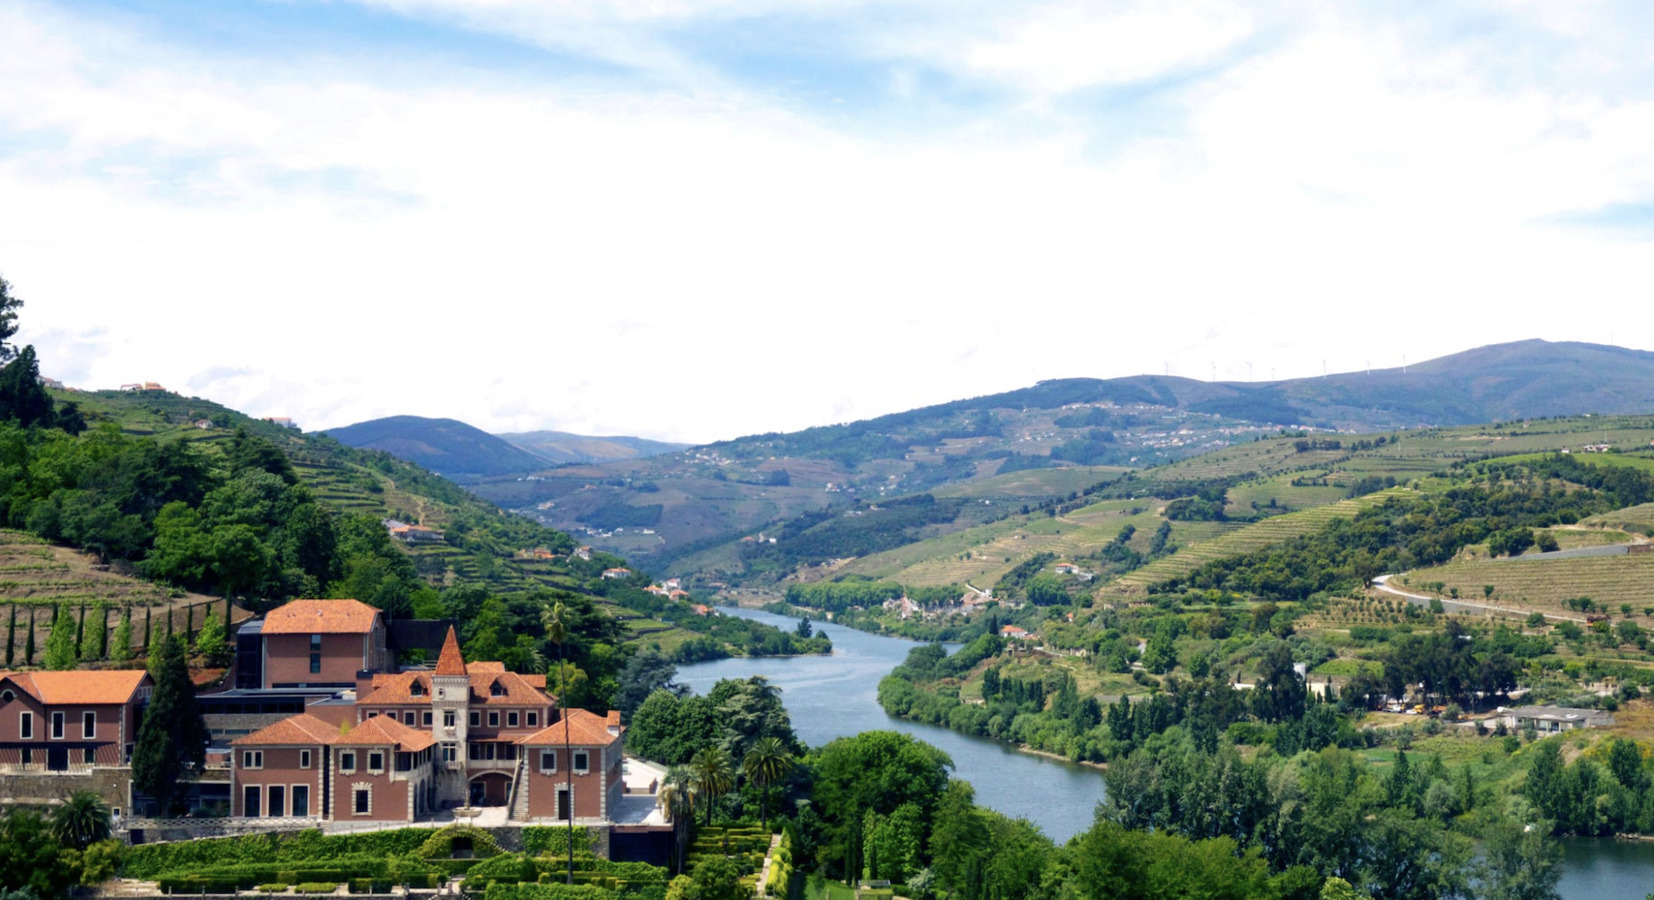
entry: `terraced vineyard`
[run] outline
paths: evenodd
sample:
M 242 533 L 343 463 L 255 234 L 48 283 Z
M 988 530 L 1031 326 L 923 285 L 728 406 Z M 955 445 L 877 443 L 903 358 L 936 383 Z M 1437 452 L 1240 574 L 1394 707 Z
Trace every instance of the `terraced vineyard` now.
M 1416 493 L 1400 487 L 1311 509 L 1270 518 L 1220 535 L 1208 540 L 1181 546 L 1177 552 L 1121 577 L 1117 582 L 1104 588 L 1105 593 L 1137 593 L 1157 582 L 1185 575 L 1207 562 L 1249 552 L 1314 531 L 1333 519 L 1353 516 L 1361 510 L 1376 505 L 1393 496 L 1407 496 Z
M 1472 560 L 1407 572 L 1401 589 L 1420 594 L 1433 593 L 1422 586 L 1441 582 L 1440 596 L 1449 597 L 1455 588 L 1461 597 L 1478 601 L 1483 597 L 1483 585 L 1494 585 L 1490 602 L 1502 606 L 1549 612 L 1569 612 L 1563 602 L 1570 598 L 1589 597 L 1599 605 L 1606 605 L 1617 617 L 1620 604 L 1629 603 L 1640 618 L 1645 607 L 1654 607 L 1654 554 L 1632 554 L 1602 557 Z
M 112 633 L 124 608 L 134 609 L 134 643 L 142 645 L 143 622 L 164 623 L 170 615 L 176 633 L 201 626 L 209 609 L 223 611 L 222 599 L 182 591 L 116 572 L 90 555 L 52 545 L 24 532 L 0 529 L 0 607 L 16 607 L 18 619 L 13 664 L 21 664 L 28 621 L 35 621 L 35 647 L 42 654 L 54 607 L 67 602 L 78 612 L 84 608 L 91 622 L 104 615 L 99 606 L 108 610 L 105 626 Z M 251 615 L 238 607 L 232 607 L 231 618 L 239 622 Z M 11 612 L 1 611 L 0 627 L 9 628 Z
M 1583 524 L 1625 529 L 1654 537 L 1654 502 L 1625 508 L 1587 519 Z

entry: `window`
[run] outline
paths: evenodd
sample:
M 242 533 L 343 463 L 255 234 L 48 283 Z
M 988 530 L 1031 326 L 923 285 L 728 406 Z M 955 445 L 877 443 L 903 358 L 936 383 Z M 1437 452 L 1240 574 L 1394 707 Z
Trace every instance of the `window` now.
M 309 795 L 310 787 L 306 785 L 293 785 L 292 790 L 292 807 L 291 812 L 294 817 L 309 817 Z
M 450 729 L 456 727 L 456 712 L 450 709 L 443 711 L 443 726 Z
M 260 799 L 260 788 L 256 786 L 244 786 L 243 815 L 247 817 L 257 817 L 261 816 Z
M 505 696 L 506 692 L 502 685 L 497 680 L 491 684 L 490 691 L 490 696 L 497 697 Z
M 90 739 L 95 738 L 96 734 L 96 716 L 95 712 L 89 711 L 83 711 L 83 738 Z
M 263 756 L 262 751 L 244 751 L 243 756 L 242 769 L 263 769 Z
M 586 774 L 589 770 L 589 753 L 586 751 L 574 751 L 572 759 L 572 765 L 576 774 Z
M 507 726 L 511 728 L 515 728 L 519 726 L 519 713 L 516 711 L 509 711 L 507 714 Z
M 310 769 L 312 765 L 312 751 L 308 750 L 301 750 L 299 754 L 299 767 L 302 769 Z M 295 800 L 297 796 L 295 793 Z
M 24 711 L 20 713 L 19 724 L 19 729 L 20 739 L 28 740 L 33 738 L 33 713 L 28 711 Z
M 367 713 L 369 719 L 374 718 L 379 716 L 379 711 L 371 711 Z
M 442 761 L 446 763 L 456 762 L 457 758 L 457 744 L 446 743 L 442 745 Z
M 352 751 L 341 752 L 339 765 L 341 771 L 348 773 L 354 771 L 356 767 L 356 754 Z
M 473 728 L 480 727 L 481 721 L 481 713 L 478 711 L 471 711 L 469 714 L 469 726 Z
M 267 789 L 268 803 L 267 815 L 273 817 L 281 817 L 285 815 L 285 787 L 277 785 L 272 785 Z
M 16 695 L 11 689 L 6 689 L 0 692 L 0 702 L 9 703 L 15 699 Z
M 353 813 L 357 815 L 366 815 L 371 813 L 371 788 L 364 785 L 357 785 L 353 793 Z
M 488 714 L 488 722 L 490 728 L 497 728 L 499 725 L 499 711 L 490 711 Z
M 556 804 L 555 817 L 560 820 L 568 820 L 570 817 L 570 793 L 567 789 L 567 785 L 558 785 L 558 789 L 556 795 Z
M 538 727 L 538 712 L 531 711 L 526 714 L 526 723 L 528 727 Z
M 432 726 L 433 722 L 433 713 L 430 711 L 424 711 L 422 715 L 422 722 L 423 726 L 428 727 Z
M 367 767 L 369 772 L 376 773 L 382 772 L 384 768 L 384 754 L 381 752 L 370 752 L 367 757 L 368 761 Z
M 410 684 L 410 695 L 414 697 L 419 697 L 423 696 L 425 692 L 422 684 L 416 680 Z
M 405 711 L 404 716 L 404 724 L 410 726 L 414 725 L 416 721 L 416 711 Z
M 321 672 L 321 634 L 311 634 L 310 639 L 309 673 L 313 674 L 317 674 Z
M 66 725 L 65 726 L 66 714 L 61 711 L 55 711 L 51 713 L 51 738 L 55 740 L 64 738 Z
M 88 765 L 95 764 L 95 748 L 88 747 L 83 749 L 83 762 Z
M 557 771 L 556 758 L 557 760 L 556 751 L 552 750 L 542 750 L 540 754 L 540 770 L 545 773 L 554 773 Z

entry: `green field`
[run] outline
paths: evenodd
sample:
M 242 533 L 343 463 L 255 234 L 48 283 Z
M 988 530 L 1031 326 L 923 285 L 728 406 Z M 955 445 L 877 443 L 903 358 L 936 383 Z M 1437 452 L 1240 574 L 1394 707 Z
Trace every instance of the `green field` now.
M 1481 601 L 1484 585 L 1494 585 L 1491 604 L 1552 613 L 1568 612 L 1563 600 L 1585 596 L 1610 607 L 1617 616 L 1619 604 L 1630 603 L 1641 617 L 1644 606 L 1654 606 L 1654 553 L 1601 557 L 1533 559 L 1482 559 L 1452 563 L 1408 572 L 1402 589 L 1417 593 L 1430 593 L 1421 586 L 1436 582 L 1443 582 L 1442 596 L 1447 596 L 1456 587 L 1464 600 Z

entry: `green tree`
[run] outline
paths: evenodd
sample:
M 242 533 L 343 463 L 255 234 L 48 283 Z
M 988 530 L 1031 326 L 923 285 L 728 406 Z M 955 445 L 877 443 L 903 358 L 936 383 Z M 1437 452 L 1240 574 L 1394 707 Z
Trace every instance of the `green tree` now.
M 1484 858 L 1479 874 L 1482 886 L 1480 896 L 1488 900 L 1555 900 L 1559 897 L 1556 888 L 1562 873 L 1561 847 L 1549 839 L 1550 823 L 1544 822 L 1529 826 L 1512 821 L 1500 820 L 1492 823 L 1484 830 L 1482 847 Z
M 709 747 L 698 751 L 688 764 L 695 780 L 698 795 L 705 801 L 705 822 L 710 827 L 715 801 L 734 787 L 734 770 L 730 756 L 722 747 Z
M 66 601 L 58 605 L 46 643 L 44 665 L 49 670 L 58 671 L 74 669 L 78 662 L 78 655 L 75 648 L 75 637 L 76 625 L 73 609 Z
M 36 648 L 35 635 L 36 628 L 35 621 L 35 606 L 29 606 L 29 619 L 25 642 L 23 665 L 32 666 Z
M 186 772 L 198 769 L 204 763 L 207 733 L 196 702 L 181 640 L 175 637 L 164 641 L 157 670 L 152 670 L 156 682 L 140 729 L 132 761 L 132 782 L 136 790 L 154 799 L 160 815 L 170 815 L 179 796 L 179 780 Z
M 112 833 L 111 809 L 96 792 L 88 789 L 80 789 L 71 793 L 62 804 L 52 811 L 50 820 L 53 834 L 61 843 L 78 851 L 83 851 L 93 843 L 109 839 Z
M 35 350 L 31 345 L 0 369 L 0 419 L 13 421 L 26 428 L 34 426 L 51 427 L 57 422 L 52 399 L 41 384 Z M 0 322 L 4 314 L 0 312 Z
M 146 668 L 152 676 L 158 678 L 168 640 L 161 624 L 155 624 L 146 639 Z M 170 610 L 166 618 L 170 622 Z
M 4 277 L 0 277 L 0 362 L 8 361 L 17 356 L 17 349 L 11 342 L 19 327 L 17 323 L 19 309 L 24 306 L 24 301 L 12 294 L 12 286 Z
M 906 802 L 915 804 L 929 822 L 948 783 L 947 771 L 953 763 L 946 753 L 904 734 L 887 731 L 871 731 L 831 741 L 812 757 L 816 778 L 813 801 L 826 829 L 826 840 L 819 855 L 823 862 L 842 864 L 849 879 L 853 877 L 864 815 L 868 810 L 887 815 Z
M 742 769 L 747 779 L 756 786 L 760 794 L 761 825 L 767 830 L 767 803 L 769 787 L 786 777 L 793 768 L 793 756 L 778 737 L 761 737 L 747 749 L 742 759 Z
M 93 618 L 89 624 L 84 613 L 82 620 L 84 634 L 80 648 L 80 658 L 82 662 L 91 662 L 101 660 L 105 657 L 107 647 L 108 625 L 107 627 L 108 605 L 100 601 L 92 608 Z
M 673 682 L 677 670 L 673 662 L 657 649 L 645 648 L 632 656 L 620 674 L 615 699 L 615 707 L 622 715 L 623 721 L 630 723 L 633 713 L 658 689 L 681 696 L 687 692 L 687 688 Z
M 6 646 L 6 664 L 9 668 L 14 664 L 15 654 L 15 643 L 17 619 L 17 603 L 10 603 L 10 608 L 7 641 Z
M 15 806 L 0 814 L 0 887 L 10 891 L 27 889 L 39 900 L 56 900 L 65 896 L 75 874 L 62 861 L 63 847 L 52 834 L 49 822 L 37 811 L 27 807 Z
M 721 856 L 715 856 L 697 863 L 689 875 L 681 875 L 671 881 L 666 894 L 667 900 L 749 900 L 752 896 L 752 890 L 741 882 L 743 871 L 735 861 Z
M 132 658 L 133 654 L 132 641 L 132 630 L 131 607 L 128 605 L 123 607 L 122 619 L 115 630 L 113 642 L 110 649 L 110 658 L 116 661 L 124 662 Z
M 673 766 L 668 772 L 659 791 L 658 802 L 667 814 L 674 827 L 674 871 L 681 873 L 684 859 L 684 845 L 687 840 L 697 800 L 697 788 L 692 773 L 685 766 Z
M 196 642 L 196 650 L 213 665 L 221 665 L 227 661 L 229 647 L 223 623 L 214 609 L 209 608 Z
M 670 766 L 687 764 L 698 751 L 719 744 L 724 737 L 724 725 L 719 716 L 718 709 L 708 697 L 682 696 L 667 690 L 657 690 L 649 696 L 634 713 L 626 737 L 627 749 L 641 757 Z

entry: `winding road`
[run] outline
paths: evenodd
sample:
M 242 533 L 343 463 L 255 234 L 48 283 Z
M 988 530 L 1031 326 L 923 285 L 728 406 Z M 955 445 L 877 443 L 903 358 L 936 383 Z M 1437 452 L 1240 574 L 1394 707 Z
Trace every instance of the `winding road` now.
M 1377 590 L 1405 598 L 1417 605 L 1428 606 L 1433 601 L 1439 601 L 1444 609 L 1453 610 L 1477 611 L 1487 614 L 1501 613 L 1521 617 L 1531 614 L 1535 610 L 1525 610 L 1460 600 L 1451 600 L 1410 593 L 1390 586 L 1389 581 L 1394 575 L 1382 575 L 1373 579 L 1372 584 Z M 1540 613 L 1547 619 L 1572 621 L 1584 624 L 1587 620 L 1581 617 L 1550 613 Z

